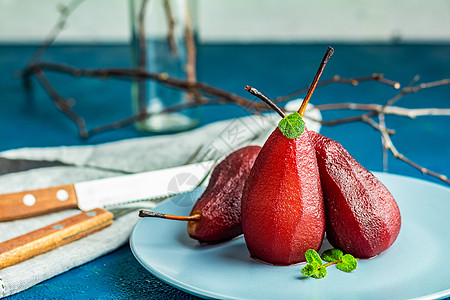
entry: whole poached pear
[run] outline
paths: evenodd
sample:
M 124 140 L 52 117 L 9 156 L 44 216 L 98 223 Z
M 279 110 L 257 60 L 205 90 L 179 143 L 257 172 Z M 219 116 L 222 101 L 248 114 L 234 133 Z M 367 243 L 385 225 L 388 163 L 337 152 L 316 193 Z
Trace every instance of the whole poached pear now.
M 245 182 L 249 174 L 255 160 L 261 148 L 262 147 L 252 145 L 238 149 L 230 154 L 220 163 L 213 169 L 210 180 L 206 189 L 201 196 L 196 202 L 191 211 L 190 215 L 200 215 L 201 219 L 188 222 L 187 231 L 190 237 L 197 240 L 202 243 L 217 243 L 232 239 L 242 234 L 241 217 L 241 198 Z
M 325 219 L 323 197 L 315 151 L 301 116 L 296 112 L 282 119 L 265 143 L 256 159 L 247 179 L 242 197 L 242 225 L 245 241 L 251 256 L 255 259 L 274 265 L 289 265 L 305 261 L 305 252 L 309 249 L 319 250 L 325 231 Z
M 325 205 L 327 239 L 333 246 L 360 258 L 369 258 L 377 255 L 391 246 L 398 236 L 401 225 L 401 218 L 399 209 L 395 200 L 389 191 L 376 177 L 357 162 L 345 149 L 342 145 L 311 130 L 310 135 L 315 148 L 324 197 Z
M 140 210 L 139 215 L 141 217 L 159 218 L 182 221 L 188 221 L 187 228 L 188 235 L 202 244 L 214 244 L 230 240 L 242 234 L 241 217 L 241 201 L 242 193 L 246 179 L 261 148 L 260 146 L 246 146 L 235 151 L 230 154 L 213 169 L 208 185 L 203 193 L 197 200 L 188 216 L 182 216 L 172 215 L 144 210 Z

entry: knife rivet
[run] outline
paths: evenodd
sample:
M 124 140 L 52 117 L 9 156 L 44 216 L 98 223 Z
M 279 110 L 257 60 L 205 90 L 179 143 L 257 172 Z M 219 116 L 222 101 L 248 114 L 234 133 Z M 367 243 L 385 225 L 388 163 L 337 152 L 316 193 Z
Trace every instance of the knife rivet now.
M 57 230 L 63 229 L 65 227 L 63 225 L 59 224 L 55 225 L 52 227 Z
M 36 197 L 31 194 L 26 194 L 23 198 L 23 203 L 27 206 L 33 206 L 36 202 Z
M 95 211 L 89 211 L 91 212 L 87 212 L 86 215 L 90 217 L 95 216 L 97 215 Z
M 69 195 L 67 191 L 62 189 L 60 190 L 58 190 L 56 194 L 57 199 L 61 201 L 66 201 L 69 197 Z

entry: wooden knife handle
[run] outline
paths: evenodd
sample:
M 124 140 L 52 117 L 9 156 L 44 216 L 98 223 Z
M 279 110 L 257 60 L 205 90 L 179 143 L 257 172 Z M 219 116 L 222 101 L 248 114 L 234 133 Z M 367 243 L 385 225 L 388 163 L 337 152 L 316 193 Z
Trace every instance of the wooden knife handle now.
M 25 191 L 0 195 L 0 221 L 6 221 L 20 219 L 43 214 L 55 211 L 71 208 L 77 208 L 77 198 L 75 188 L 73 184 L 70 184 L 47 188 Z
M 81 213 L 63 220 L 18 237 L 11 239 L 0 244 L 0 270 L 7 267 L 17 264 L 28 259 L 79 239 L 108 226 L 112 224 L 114 215 L 110 212 L 100 208 L 85 212 Z

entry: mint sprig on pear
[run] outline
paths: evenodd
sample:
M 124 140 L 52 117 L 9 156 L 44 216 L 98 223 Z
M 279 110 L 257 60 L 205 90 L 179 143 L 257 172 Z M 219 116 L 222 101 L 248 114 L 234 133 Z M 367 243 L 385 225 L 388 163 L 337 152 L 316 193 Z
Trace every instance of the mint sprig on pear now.
M 304 132 L 305 126 L 304 122 L 301 115 L 297 112 L 289 115 L 286 115 L 283 110 L 279 107 L 271 100 L 266 96 L 255 88 L 251 87 L 247 85 L 245 88 L 249 93 L 257 97 L 262 100 L 283 118 L 279 123 L 278 127 L 283 134 L 285 136 L 291 139 L 294 139 L 298 137 Z
M 282 120 L 279 122 L 278 127 L 283 134 L 286 138 L 294 139 L 300 136 L 304 132 L 305 128 L 305 124 L 301 115 L 297 112 L 293 113 L 289 115 L 286 115 L 283 110 L 279 107 L 271 100 L 266 96 L 255 88 L 246 85 L 246 90 L 253 95 L 261 99 L 282 117 Z
M 318 279 L 324 278 L 327 274 L 327 270 L 326 267 L 324 267 L 322 259 L 316 251 L 312 249 L 310 249 L 305 253 L 305 257 L 308 263 L 307 265 L 302 268 L 301 272 L 304 276 L 308 277 L 312 277 Z
M 337 249 L 331 249 L 324 251 L 321 256 L 322 260 L 329 262 L 340 260 L 344 254 L 343 253 L 341 250 Z
M 324 278 L 327 274 L 327 270 L 326 268 L 334 264 L 335 264 L 338 269 L 345 272 L 351 272 L 357 268 L 357 261 L 352 255 L 348 254 L 343 254 L 342 250 L 336 249 L 330 249 L 325 251 L 322 255 L 322 258 L 314 249 L 310 249 L 304 254 L 308 264 L 302 268 L 301 272 L 304 276 L 319 279 Z M 328 262 L 323 265 L 323 261 Z
M 285 117 L 279 122 L 278 127 L 283 134 L 285 136 L 290 139 L 294 139 L 301 136 L 305 129 L 305 124 L 303 120 L 303 119 L 298 112 L 295 112 Z

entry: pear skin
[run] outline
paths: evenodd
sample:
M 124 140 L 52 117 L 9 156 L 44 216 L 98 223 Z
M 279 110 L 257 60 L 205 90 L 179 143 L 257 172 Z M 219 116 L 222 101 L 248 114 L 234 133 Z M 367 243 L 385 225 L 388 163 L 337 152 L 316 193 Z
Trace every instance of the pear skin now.
M 373 257 L 388 249 L 395 241 L 399 233 L 401 225 L 401 216 L 396 201 L 388 190 L 374 175 L 359 164 L 338 142 L 311 131 L 310 136 L 315 148 L 324 195 L 326 220 L 326 232 L 327 238 L 332 245 L 356 257 L 363 258 Z
M 192 221 L 188 222 L 187 230 L 190 237 L 197 240 L 201 243 L 217 243 L 232 239 L 242 234 L 241 215 L 241 198 L 245 183 L 255 160 L 261 148 L 260 146 L 248 146 L 237 150 L 229 155 L 220 163 L 214 168 L 208 185 L 202 196 L 198 199 L 189 215 L 201 214 L 200 220 Z
M 315 153 L 307 129 L 298 137 L 294 139 L 286 138 L 277 126 L 262 148 L 247 179 L 242 198 L 242 226 L 247 247 L 252 257 L 258 260 L 275 265 L 290 265 L 305 261 L 305 252 L 309 249 L 318 250 L 321 245 L 325 229 L 325 221 L 323 197 Z

